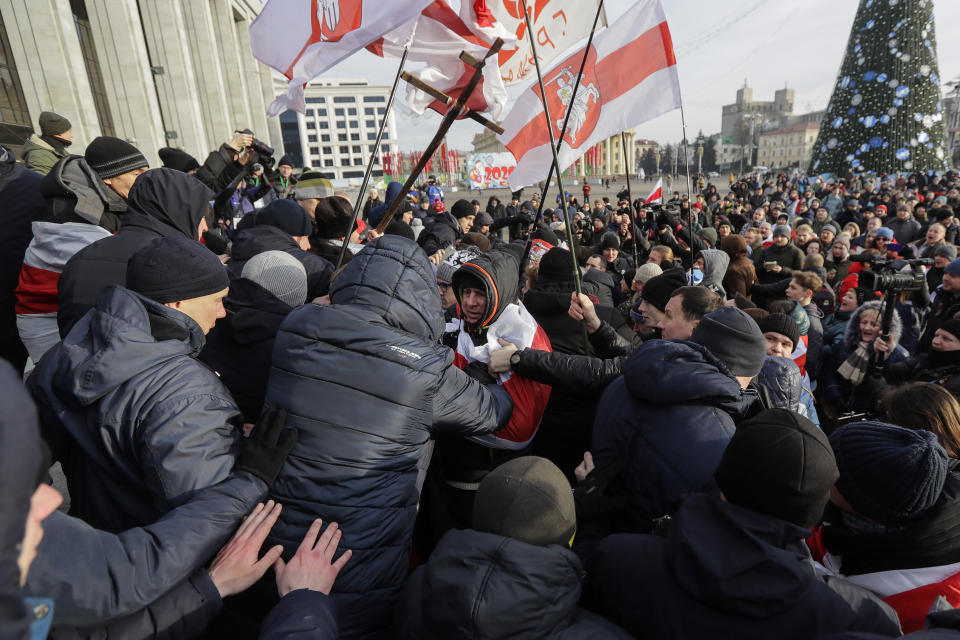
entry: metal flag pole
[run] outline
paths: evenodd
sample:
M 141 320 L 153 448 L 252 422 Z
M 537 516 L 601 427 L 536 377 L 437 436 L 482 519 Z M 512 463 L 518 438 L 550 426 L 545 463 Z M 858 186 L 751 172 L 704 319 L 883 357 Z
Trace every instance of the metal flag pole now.
M 380 123 L 373 151 L 371 153 L 354 207 L 352 220 L 341 247 L 334 270 L 338 269 L 343 263 L 349 244 L 350 237 L 355 226 L 361 210 L 361 206 L 377 157 L 388 118 L 390 114 L 395 95 L 403 70 L 409 47 L 405 45 L 400 61 L 395 79 L 390 92 L 383 117 Z
M 633 207 L 633 203 L 630 178 L 630 174 L 632 167 L 627 167 L 627 149 L 625 132 L 621 132 L 621 143 L 624 160 L 628 197 L 628 203 L 629 215 L 632 228 L 633 240 L 633 247 L 634 269 L 639 268 L 639 263 L 637 247 L 637 235 L 636 216 Z
M 530 42 L 532 55 L 534 59 L 544 112 L 553 158 L 553 168 L 556 169 L 558 187 L 561 194 L 561 206 L 563 213 L 567 239 L 572 262 L 575 290 L 578 295 L 582 295 L 582 288 L 578 263 L 576 255 L 574 237 L 570 217 L 566 203 L 563 199 L 564 190 L 562 180 L 562 172 L 560 168 L 557 144 L 554 137 L 552 122 L 536 45 L 532 24 L 525 0 L 521 0 L 521 5 L 523 10 Z M 591 353 L 589 338 L 585 319 L 581 321 L 583 334 L 585 353 Z M 576 90 L 567 109 L 567 117 L 572 112 L 573 102 Z M 584 59 L 578 79 L 582 74 L 582 67 L 589 52 L 589 47 L 585 50 Z M 549 186 L 549 180 L 545 187 Z
M 689 269 L 693 269 L 694 256 L 693 241 L 694 228 L 693 221 L 693 198 L 689 168 L 689 161 L 687 148 L 688 144 L 682 97 L 680 90 L 678 78 L 677 90 L 680 101 L 680 109 L 684 150 L 683 151 L 686 169 L 686 176 L 688 192 L 688 222 L 690 238 L 690 246 L 689 248 L 690 260 Z
M 604 0 L 600 0 L 593 24 L 587 41 L 580 67 L 566 112 L 561 130 L 559 144 L 562 144 L 572 112 L 572 106 L 577 94 L 596 28 L 604 6 Z M 542 191 L 537 213 L 531 226 L 528 230 L 528 236 L 520 266 L 520 277 L 522 282 L 524 271 L 532 245 L 532 234 L 542 219 L 544 205 L 546 201 L 547 194 L 556 164 L 551 164 Z M 571 253 L 574 247 L 571 243 Z M 528 20 L 528 31 L 530 29 Z M 541 93 L 543 91 L 541 82 Z

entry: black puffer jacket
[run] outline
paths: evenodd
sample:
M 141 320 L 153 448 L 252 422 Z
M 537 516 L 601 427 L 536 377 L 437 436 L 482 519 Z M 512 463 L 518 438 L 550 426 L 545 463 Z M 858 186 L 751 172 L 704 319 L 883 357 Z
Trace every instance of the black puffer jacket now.
M 405 587 L 396 625 L 398 639 L 437 640 L 468 638 L 483 640 L 532 638 L 543 639 L 627 639 L 630 635 L 609 622 L 580 608 L 579 602 L 583 572 L 578 557 L 568 549 L 557 545 L 540 547 L 497 535 L 468 529 L 451 531 L 444 536 L 426 564 L 413 573 Z
M 231 279 L 229 295 L 223 301 L 227 316 L 220 319 L 206 337 L 205 345 L 198 358 L 217 372 L 237 403 L 245 422 L 254 424 L 262 411 L 269 373 L 275 337 L 283 320 L 293 309 L 253 281 L 242 278 Z
M 129 193 L 127 212 L 123 216 L 120 230 L 114 235 L 95 242 L 76 253 L 66 264 L 58 282 L 58 325 L 61 337 L 65 337 L 76 323 L 95 303 L 100 292 L 109 285 L 126 285 L 126 264 L 132 255 L 154 239 L 170 236 L 180 236 L 196 240 L 198 236 L 198 227 L 209 206 L 213 193 L 194 177 L 172 169 L 159 168 L 147 171 L 138 177 Z
M 454 352 L 436 343 L 444 326 L 434 271 L 422 250 L 406 238 L 388 235 L 377 239 L 356 255 L 330 288 L 331 305 L 308 304 L 287 316 L 277 337 L 266 401 L 289 410 L 288 425 L 299 428 L 299 439 L 271 494 L 285 505 L 272 534 L 274 542 L 283 543 L 289 559 L 314 518 L 338 522 L 343 532 L 342 548 L 351 548 L 355 555 L 339 575 L 333 593 L 341 611 L 341 638 L 384 634 L 391 623 L 394 605 L 407 571 L 407 556 L 419 499 L 418 469 L 424 468 L 431 434 L 473 435 L 491 432 L 507 423 L 512 408 L 508 395 L 497 386 L 485 387 L 454 366 Z
M 97 527 L 114 533 L 153 522 L 173 507 L 188 501 L 194 492 L 224 480 L 232 469 L 239 444 L 240 414 L 230 394 L 212 370 L 195 360 L 205 341 L 200 327 L 188 316 L 121 287 L 111 286 L 102 292 L 91 312 L 85 315 L 66 338 L 47 352 L 27 382 L 40 411 L 41 423 L 56 458 L 62 461 L 71 495 L 71 513 Z M 169 339 L 155 339 L 152 329 L 162 326 Z
M 883 371 L 884 377 L 889 384 L 904 384 L 908 382 L 932 382 L 942 386 L 953 394 L 956 398 L 960 399 L 960 351 L 945 352 L 932 350 L 927 353 L 918 354 L 904 361 L 887 365 Z
M 791 523 L 703 495 L 687 497 L 671 523 L 665 537 L 631 534 L 610 536 L 601 543 L 597 553 L 597 563 L 587 586 L 589 601 L 601 613 L 638 637 L 651 638 L 814 638 L 841 631 L 858 631 L 896 637 L 901 633 L 895 613 L 873 595 L 840 579 L 823 579 L 816 573 L 803 539 L 811 532 Z
M 262 224 L 238 232 L 233 241 L 230 260 L 226 266 L 236 278 L 241 276 L 243 267 L 249 259 L 262 252 L 276 250 L 287 253 L 302 263 L 306 271 L 308 284 L 307 301 L 328 294 L 330 278 L 333 272 L 333 264 L 322 256 L 302 250 L 288 233 L 276 227 Z
M 455 245 L 456 241 L 463 235 L 459 220 L 452 215 L 448 210 L 433 217 L 418 237 L 418 242 L 428 256 Z
M 801 399 L 802 385 L 802 377 L 798 367 L 790 358 L 768 356 L 765 360 L 762 368 L 757 378 L 758 382 L 767 390 L 772 404 L 769 408 L 783 408 L 796 412 Z

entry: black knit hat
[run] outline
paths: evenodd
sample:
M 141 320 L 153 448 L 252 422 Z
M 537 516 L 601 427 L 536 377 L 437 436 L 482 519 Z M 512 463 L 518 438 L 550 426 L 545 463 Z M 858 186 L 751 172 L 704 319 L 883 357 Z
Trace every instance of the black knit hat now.
M 316 235 L 321 238 L 339 238 L 347 236 L 351 232 L 350 225 L 352 218 L 352 206 L 348 200 L 339 196 L 331 196 L 318 199 L 314 213 L 316 224 Z
M 787 337 L 793 342 L 793 349 L 796 349 L 800 340 L 800 334 L 798 325 L 791 317 L 781 313 L 773 313 L 766 316 L 757 322 L 762 333 L 771 332 L 779 334 Z
M 956 338 L 960 339 L 960 318 L 953 318 L 943 323 L 939 328 L 951 334 Z
M 292 168 L 295 166 L 292 158 L 289 154 L 284 154 L 280 159 L 277 165 L 278 169 L 281 166 L 289 166 Z
M 159 157 L 165 167 L 186 173 L 195 169 L 199 169 L 200 165 L 194 157 L 182 150 L 169 147 L 163 147 L 158 152 Z
M 397 235 L 402 236 L 412 241 L 416 241 L 416 237 L 412 228 L 405 221 L 398 219 L 394 219 L 388 224 L 384 230 L 384 234 L 389 235 Z
M 717 484 L 729 502 L 806 527 L 812 527 L 820 521 L 832 487 L 839 476 L 834 454 L 826 435 L 808 419 L 786 409 L 768 409 L 739 424 L 714 474 Z
M 538 270 L 538 281 L 555 283 L 566 282 L 572 283 L 574 279 L 573 270 L 573 264 L 570 252 L 564 248 L 554 247 L 545 253 L 540 260 Z
M 830 435 L 830 442 L 835 453 L 840 476 L 836 486 L 843 497 L 858 514 L 881 523 L 893 523 L 919 519 L 939 501 L 947 477 L 949 458 L 933 433 L 922 430 L 914 430 L 879 422 L 862 422 L 842 426 Z
M 687 284 L 687 280 L 684 271 L 680 268 L 672 268 L 665 271 L 660 275 L 654 277 L 647 281 L 643 288 L 642 297 L 644 300 L 662 312 L 665 311 L 665 307 L 675 290 Z
M 734 307 L 721 307 L 705 315 L 693 330 L 690 340 L 705 347 L 736 376 L 753 377 L 759 373 L 766 357 L 766 343 L 756 321 L 743 311 Z
M 474 221 L 474 226 L 479 227 L 493 224 L 493 220 L 492 216 L 488 213 L 484 211 L 479 211 L 481 212 L 477 213 Z
M 226 269 L 217 256 L 197 241 L 178 236 L 168 236 L 153 241 L 136 252 L 128 261 L 126 277 L 127 288 L 159 303 L 175 302 L 200 297 L 221 291 L 230 285 Z
M 481 482 L 476 494 L 473 511 L 473 529 L 500 535 L 538 546 L 556 545 L 569 546 L 576 531 L 576 518 L 573 494 L 569 483 L 562 472 L 550 461 L 541 457 L 527 456 L 508 461 L 487 474 Z
M 54 136 L 63 134 L 72 129 L 72 125 L 68 119 L 56 113 L 48 111 L 44 111 L 39 115 L 38 122 L 42 135 L 49 136 Z
M 605 233 L 601 240 L 600 247 L 600 251 L 610 248 L 620 250 L 620 241 L 618 237 L 615 233 Z
M 312 221 L 308 213 L 297 203 L 289 199 L 278 199 L 271 202 L 256 214 L 256 226 L 269 225 L 280 229 L 292 236 L 309 236 L 312 231 Z
M 465 199 L 461 199 L 456 201 L 451 209 L 451 212 L 455 218 L 462 218 L 475 215 L 475 206 Z
M 87 148 L 84 157 L 89 166 L 103 179 L 111 178 L 137 169 L 150 167 L 147 160 L 137 148 L 124 140 L 109 136 L 101 136 L 94 139 Z

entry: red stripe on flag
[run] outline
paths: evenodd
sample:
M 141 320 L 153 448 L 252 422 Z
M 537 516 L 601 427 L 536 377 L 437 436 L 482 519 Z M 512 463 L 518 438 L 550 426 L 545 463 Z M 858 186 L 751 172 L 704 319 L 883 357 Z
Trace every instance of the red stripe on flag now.
M 430 18 L 439 22 L 456 34 L 471 43 L 487 49 L 490 45 L 467 28 L 460 16 L 451 9 L 449 5 L 442 0 L 436 0 L 422 12 L 423 16 Z
M 466 103 L 466 109 L 481 112 L 486 111 L 488 107 L 486 99 L 483 92 L 484 84 L 484 78 L 482 75 L 474 91 L 468 99 Z M 461 62 L 464 69 L 463 73 L 452 87 L 445 89 L 445 93 L 454 97 L 459 96 L 469 82 L 474 72 L 474 67 Z M 449 107 L 443 102 L 439 100 L 435 100 L 427 106 L 442 115 L 446 114 Z M 467 117 L 465 113 L 458 117 L 459 120 Z
M 56 313 L 58 309 L 58 281 L 60 276 L 58 272 L 31 266 L 24 263 L 21 269 L 18 285 L 15 290 L 17 298 L 15 310 L 17 314 L 33 314 Z
M 640 35 L 637 39 L 610 53 L 604 58 L 598 61 L 594 68 L 601 99 L 600 106 L 615 99 L 644 81 L 652 74 L 676 64 L 667 23 L 663 22 Z M 518 160 L 529 150 L 550 142 L 541 115 L 533 118 L 505 145 Z M 577 62 L 577 69 L 584 53 L 582 49 L 565 60 Z M 540 97 L 539 88 L 535 86 L 531 89 Z M 563 114 L 550 114 L 555 118 L 560 118 Z

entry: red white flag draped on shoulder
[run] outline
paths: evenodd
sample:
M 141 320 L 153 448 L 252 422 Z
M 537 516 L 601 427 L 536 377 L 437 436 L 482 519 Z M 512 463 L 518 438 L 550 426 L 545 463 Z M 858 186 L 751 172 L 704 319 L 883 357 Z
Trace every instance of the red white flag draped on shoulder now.
M 580 41 L 587 38 L 595 18 L 599 0 L 527 0 L 527 8 L 530 13 L 541 66 L 550 63 Z M 517 39 L 517 48 L 510 50 L 503 49 L 498 55 L 501 75 L 505 85 L 509 86 L 525 82 L 537 76 L 531 46 L 527 35 L 522 3 L 517 0 L 488 0 L 487 5 L 490 10 Z M 597 28 L 607 25 L 602 15 Z
M 390 2 L 382 0 L 269 0 L 250 27 L 251 47 L 254 57 L 268 66 L 284 74 L 290 81 L 289 89 L 269 106 L 268 115 L 273 116 L 287 110 L 305 111 L 303 85 L 387 33 L 412 22 L 417 14 L 430 4 L 432 0 L 405 0 L 401 2 Z
M 659 178 L 654 188 L 646 199 L 644 204 L 649 204 L 657 201 L 662 202 L 662 178 Z
M 405 26 L 378 39 L 366 48 L 381 57 L 401 57 L 404 47 L 408 45 L 408 60 L 427 62 L 427 67 L 411 73 L 440 91 L 456 97 L 472 76 L 474 70 L 459 59 L 460 52 L 464 51 L 481 58 L 498 37 L 504 39 L 504 49 L 516 49 L 516 36 L 499 22 L 487 6 L 504 0 L 433 0 L 424 9 L 415 23 L 411 40 L 409 29 Z M 466 104 L 469 109 L 486 114 L 493 119 L 498 120 L 508 99 L 495 56 L 487 60 L 482 80 Z M 446 113 L 447 106 L 409 85 L 406 89 L 406 101 L 413 111 L 419 114 L 430 108 L 440 113 Z
M 596 143 L 680 106 L 680 92 L 672 41 L 660 0 L 640 0 L 613 25 L 596 35 L 591 46 L 566 133 L 559 151 L 560 170 L 564 170 Z M 548 133 L 544 126 L 543 105 L 539 86 L 535 83 L 525 91 L 502 124 L 506 131 L 498 138 L 517 159 L 517 166 L 510 178 L 510 189 L 515 190 L 545 179 L 553 159 Z M 583 47 L 568 56 L 543 77 L 555 138 L 559 139 L 562 126 L 584 52 Z

